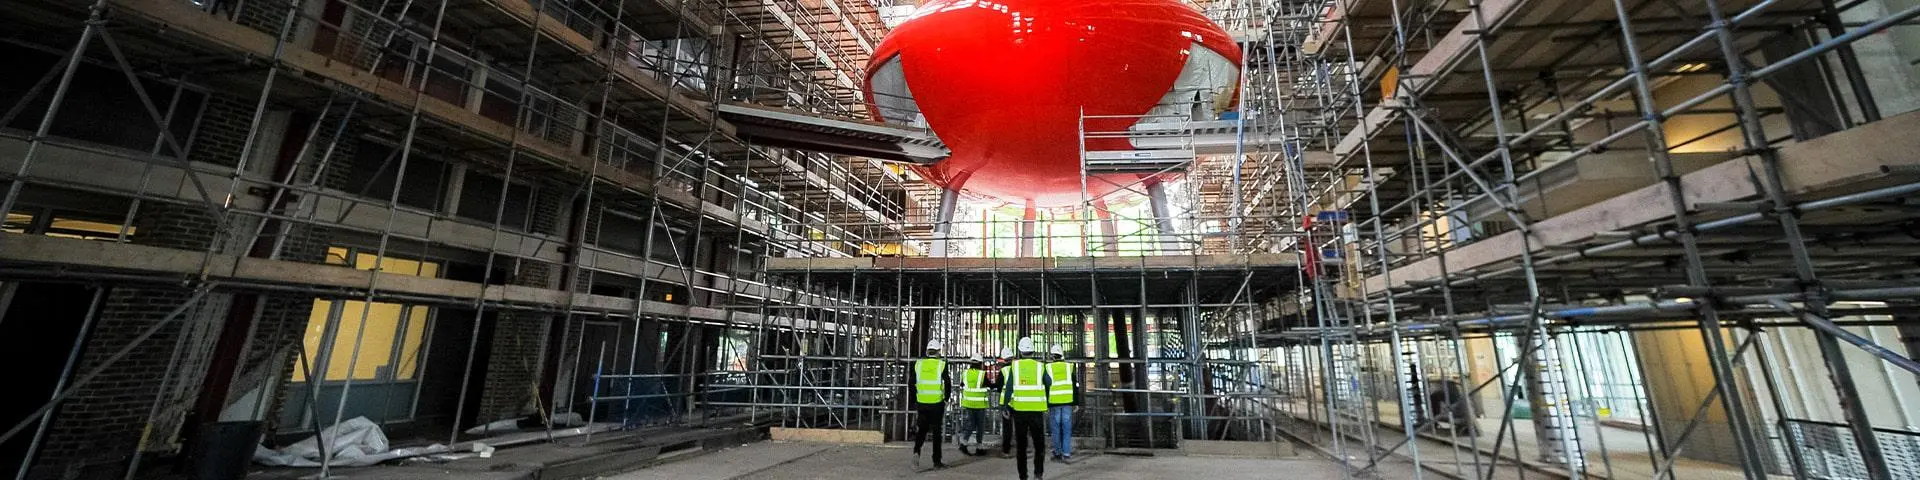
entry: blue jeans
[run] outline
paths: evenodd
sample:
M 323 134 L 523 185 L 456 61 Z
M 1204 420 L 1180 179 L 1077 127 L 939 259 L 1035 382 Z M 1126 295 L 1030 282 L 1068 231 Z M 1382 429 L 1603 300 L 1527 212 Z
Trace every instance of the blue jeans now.
M 1072 432 L 1074 407 L 1070 405 L 1058 405 L 1049 407 L 1048 434 L 1052 445 L 1051 452 L 1062 457 L 1070 457 L 1072 452 Z
M 986 424 L 986 415 L 987 409 L 980 409 L 966 408 L 961 431 L 961 439 L 966 438 L 970 432 L 973 439 L 974 444 L 978 444 L 982 442 L 982 437 Z

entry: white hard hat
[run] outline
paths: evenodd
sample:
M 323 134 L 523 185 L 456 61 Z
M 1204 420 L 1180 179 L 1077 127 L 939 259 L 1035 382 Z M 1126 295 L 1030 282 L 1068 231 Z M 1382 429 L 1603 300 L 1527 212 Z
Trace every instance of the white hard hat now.
M 926 350 L 942 350 L 943 346 L 942 342 L 938 340 L 931 340 L 927 343 Z
M 1014 353 L 1012 349 L 1008 348 L 1003 348 L 1000 353 L 1000 358 L 1010 358 L 1014 357 Z
M 1062 347 L 1058 345 L 1053 345 L 1050 350 L 1050 354 L 1058 356 L 1064 356 Z
M 1018 350 L 1023 353 L 1029 353 L 1034 352 L 1034 344 L 1031 338 L 1027 337 L 1021 337 L 1018 341 L 1017 346 Z
M 977 353 L 970 356 L 969 361 L 973 363 L 983 363 L 983 358 Z

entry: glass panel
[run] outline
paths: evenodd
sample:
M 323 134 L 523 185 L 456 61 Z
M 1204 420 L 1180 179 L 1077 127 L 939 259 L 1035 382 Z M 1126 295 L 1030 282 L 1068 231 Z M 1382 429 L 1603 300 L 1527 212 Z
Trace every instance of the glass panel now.
M 734 372 L 748 371 L 748 358 L 747 354 L 752 331 L 729 329 L 723 331 L 716 354 L 716 363 L 722 370 Z
M 415 306 L 408 309 L 407 331 L 401 346 L 399 367 L 395 369 L 394 380 L 410 380 L 416 378 L 419 369 L 420 353 L 429 319 L 429 307 Z
M 310 368 L 324 368 L 326 381 L 342 381 L 347 379 L 350 371 L 353 380 L 410 379 L 417 373 L 417 365 L 401 365 L 395 376 L 394 346 L 401 323 L 402 304 L 376 302 L 370 305 L 363 301 L 351 300 L 344 301 L 331 348 L 324 352 L 329 312 L 333 302 L 325 300 L 315 300 L 304 339 Z M 416 357 L 423 338 L 428 307 L 411 307 L 408 311 L 409 319 L 418 326 L 409 325 L 401 352 L 401 358 L 411 359 Z M 295 368 L 292 381 L 305 382 L 306 374 L 299 368 Z M 314 359 L 325 352 L 327 360 L 323 365 Z M 357 360 L 355 356 L 355 340 L 359 342 Z
M 351 371 L 354 380 L 371 380 L 380 378 L 392 362 L 390 358 L 402 308 L 399 304 L 381 303 L 376 302 L 370 305 L 361 301 L 350 300 L 345 302 L 329 361 L 326 380 L 344 380 L 346 372 Z M 357 338 L 359 342 L 359 352 L 356 360 L 354 343 Z M 364 323 L 359 317 L 364 313 Z
M 302 364 L 295 365 L 293 369 L 292 382 L 307 382 L 307 369 L 318 370 L 319 366 L 315 360 L 324 340 L 328 314 L 332 305 L 332 301 L 316 299 L 313 303 L 313 307 L 310 313 L 308 325 L 304 334 L 304 359 Z

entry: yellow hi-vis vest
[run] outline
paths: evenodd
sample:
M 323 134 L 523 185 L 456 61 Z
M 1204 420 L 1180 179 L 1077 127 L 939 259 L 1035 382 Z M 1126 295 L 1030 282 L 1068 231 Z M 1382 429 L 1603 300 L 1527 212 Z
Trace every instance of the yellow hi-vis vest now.
M 1012 375 L 1007 381 L 1010 386 L 1012 396 L 1010 404 L 1014 411 L 1027 412 L 1045 412 L 1048 406 L 1046 391 L 1048 386 L 1042 384 L 1042 365 L 1037 361 L 1030 359 L 1021 359 L 1014 361 L 1010 368 Z
M 1073 402 L 1074 396 L 1072 377 L 1072 364 L 1063 361 L 1046 364 L 1051 376 L 1051 382 L 1048 388 L 1048 403 L 1056 405 L 1069 404 Z
M 977 368 L 970 368 L 964 372 L 963 385 L 963 390 L 960 403 L 963 408 L 974 409 L 983 409 L 988 408 L 988 389 L 984 384 L 986 372 Z
M 944 389 L 943 376 L 945 372 L 945 360 L 934 358 L 925 358 L 915 361 L 915 398 L 917 403 L 924 404 L 938 404 L 944 401 Z

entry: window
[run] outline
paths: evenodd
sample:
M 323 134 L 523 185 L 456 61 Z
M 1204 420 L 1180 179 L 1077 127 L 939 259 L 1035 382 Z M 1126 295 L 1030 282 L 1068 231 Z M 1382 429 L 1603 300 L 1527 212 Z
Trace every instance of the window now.
M 429 316 L 428 307 L 376 302 L 369 306 L 366 302 L 355 300 L 341 301 L 337 311 L 332 300 L 315 300 L 305 338 L 308 368 L 325 372 L 326 381 L 347 381 L 350 372 L 352 380 L 410 380 L 416 378 L 419 369 L 418 358 Z M 332 339 L 328 339 L 326 333 L 330 317 L 339 319 Z M 293 382 L 306 382 L 306 372 L 297 367 L 293 373 Z M 315 360 L 323 350 L 328 360 L 324 366 Z M 356 360 L 354 345 L 356 340 L 360 343 Z M 364 311 L 364 323 L 360 318 Z
M 474 72 L 463 59 L 457 58 L 449 52 L 442 52 L 434 56 L 432 68 L 422 73 L 426 75 L 426 94 L 457 106 L 467 105 L 466 94 L 469 87 L 468 82 Z
M 53 136 L 85 141 L 142 152 L 149 152 L 161 131 L 123 74 L 118 69 L 83 64 L 72 79 L 69 94 L 65 96 L 49 132 Z M 59 61 L 61 57 L 44 52 L 8 45 L 0 45 L 0 57 L 8 60 L 8 68 L 0 69 L 0 105 L 14 105 L 51 68 Z M 175 139 L 183 144 L 188 141 L 205 99 L 205 94 L 189 89 L 181 91 L 169 128 Z M 37 129 L 49 105 L 54 89 L 49 83 L 5 127 L 32 133 Z M 160 113 L 165 114 L 173 97 L 175 86 L 141 78 L 141 84 Z M 163 147 L 160 154 L 168 156 L 177 155 L 172 149 Z
M 501 178 L 469 171 L 464 177 L 459 203 L 458 216 L 483 222 L 493 223 L 502 206 L 501 193 L 502 184 L 506 183 L 506 199 L 504 203 L 504 218 L 501 222 L 503 227 L 518 231 L 527 231 L 531 203 L 535 201 L 533 187 L 518 183 L 508 183 Z
M 362 141 L 358 147 L 347 174 L 353 193 L 360 194 L 367 198 L 382 201 L 393 198 L 395 174 L 400 165 L 399 151 L 391 146 L 371 141 Z M 417 148 L 408 156 L 405 177 L 402 181 L 408 187 L 401 190 L 397 200 L 400 205 L 440 212 L 440 204 L 447 187 L 447 164 L 427 157 Z
M 304 338 L 306 356 L 304 366 L 324 373 L 324 381 L 402 381 L 415 379 L 419 375 L 422 348 L 432 311 L 429 307 L 396 303 L 316 299 L 311 310 Z M 330 247 L 326 263 L 351 266 L 363 270 L 372 270 L 377 262 L 380 272 L 428 277 L 439 277 L 441 263 L 388 257 L 383 260 L 371 253 L 361 252 L 342 247 Z M 295 382 L 307 382 L 307 372 L 302 368 L 295 368 L 291 379 Z
M 721 332 L 716 351 L 715 364 L 719 370 L 737 375 L 741 372 L 749 371 L 749 352 L 753 332 L 749 330 L 737 329 L 726 329 Z
M 112 222 L 95 219 L 83 219 L 70 217 L 56 216 L 48 227 L 45 235 L 57 237 L 84 239 L 117 239 L 121 231 L 121 225 L 117 222 Z M 126 228 L 126 233 L 129 237 L 135 233 L 135 228 L 129 224 Z
M 68 238 L 98 240 L 119 240 L 121 232 L 121 221 L 103 216 L 67 211 L 53 211 L 28 209 L 9 212 L 0 231 Z M 133 225 L 126 225 L 126 235 L 131 236 L 137 231 Z M 36 220 L 47 219 L 42 215 L 52 215 L 46 225 L 36 225 Z
M 609 250 L 636 255 L 644 254 L 645 236 L 645 221 L 639 217 L 616 212 L 602 210 L 595 246 Z
M 515 123 L 522 93 L 512 80 L 490 77 L 484 84 L 484 90 L 479 113 L 483 116 L 501 123 L 511 125 Z

